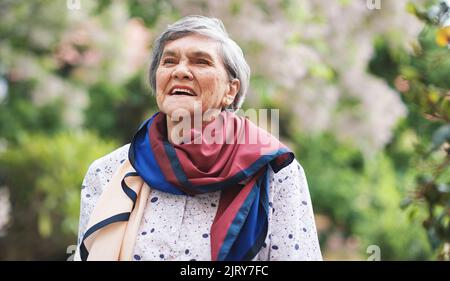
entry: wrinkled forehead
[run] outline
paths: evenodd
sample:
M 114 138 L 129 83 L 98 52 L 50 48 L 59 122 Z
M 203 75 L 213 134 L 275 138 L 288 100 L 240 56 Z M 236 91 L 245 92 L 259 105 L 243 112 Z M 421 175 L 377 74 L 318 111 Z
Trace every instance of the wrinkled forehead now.
M 210 37 L 204 35 L 193 33 L 194 34 L 189 34 L 167 42 L 164 47 L 162 56 L 177 56 L 184 55 L 205 56 L 209 56 L 213 59 L 222 60 L 220 49 L 221 45 L 219 41 Z

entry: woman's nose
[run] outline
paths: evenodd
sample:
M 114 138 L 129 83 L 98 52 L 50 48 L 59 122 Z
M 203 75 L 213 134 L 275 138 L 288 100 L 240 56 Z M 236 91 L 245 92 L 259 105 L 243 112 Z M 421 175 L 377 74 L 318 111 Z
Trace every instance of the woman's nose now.
M 187 79 L 189 80 L 193 79 L 193 76 L 190 70 L 187 65 L 183 63 L 179 63 L 175 68 L 172 74 L 172 77 L 181 80 Z

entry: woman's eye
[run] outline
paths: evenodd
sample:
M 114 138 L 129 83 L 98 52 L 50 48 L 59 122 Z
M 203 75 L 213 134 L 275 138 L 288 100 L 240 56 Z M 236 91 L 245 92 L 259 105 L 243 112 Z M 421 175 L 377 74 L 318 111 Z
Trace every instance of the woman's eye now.
M 175 60 L 173 59 L 164 59 L 163 62 L 163 64 L 174 64 L 175 62 Z
M 198 59 L 196 62 L 199 64 L 210 64 L 208 60 L 202 59 Z

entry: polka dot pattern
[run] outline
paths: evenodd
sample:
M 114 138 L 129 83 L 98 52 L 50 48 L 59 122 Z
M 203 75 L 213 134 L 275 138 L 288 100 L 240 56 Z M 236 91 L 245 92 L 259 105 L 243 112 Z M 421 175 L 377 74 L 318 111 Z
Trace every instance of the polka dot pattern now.
M 217 210 L 220 197 L 220 191 L 192 196 L 183 196 L 170 194 L 152 189 L 137 236 L 132 260 L 167 260 L 180 261 L 211 260 L 210 247 L 210 230 Z M 275 173 L 269 167 L 269 179 L 270 183 L 269 198 L 269 221 L 268 234 L 260 251 L 254 259 L 262 261 L 271 260 L 322 260 L 307 183 L 303 168 L 295 159 L 290 165 Z M 127 157 L 129 144 L 93 162 L 90 166 L 82 184 L 78 244 L 81 239 L 87 225 L 89 218 L 102 191 L 106 187 L 114 172 Z M 78 248 L 74 260 L 80 260 Z

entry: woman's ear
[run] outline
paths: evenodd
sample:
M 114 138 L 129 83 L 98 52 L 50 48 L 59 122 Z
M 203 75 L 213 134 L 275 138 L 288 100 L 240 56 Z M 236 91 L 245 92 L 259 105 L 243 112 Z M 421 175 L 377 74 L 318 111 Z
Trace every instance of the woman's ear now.
M 229 88 L 228 92 L 224 95 L 222 103 L 224 108 L 225 107 L 226 107 L 233 103 L 234 100 L 236 96 L 239 91 L 240 87 L 240 81 L 237 79 L 235 78 L 231 80 L 229 84 Z

